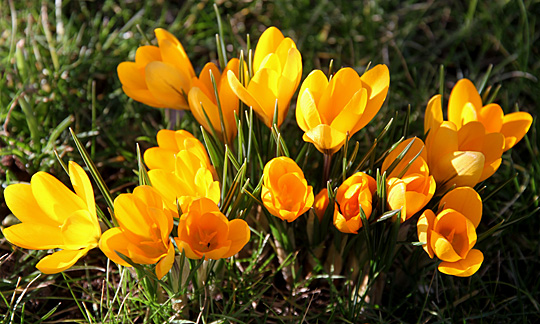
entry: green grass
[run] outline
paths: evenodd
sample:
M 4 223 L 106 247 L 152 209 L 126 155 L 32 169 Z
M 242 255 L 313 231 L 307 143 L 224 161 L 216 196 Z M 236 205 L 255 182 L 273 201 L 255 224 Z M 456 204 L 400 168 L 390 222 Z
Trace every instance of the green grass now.
M 283 323 L 371 322 L 376 323 L 493 323 L 534 322 L 540 320 L 540 284 L 537 273 L 540 263 L 538 201 L 540 177 L 539 125 L 536 120 L 525 139 L 504 156 L 503 164 L 492 178 L 488 179 L 481 194 L 484 199 L 510 178 L 509 182 L 484 203 L 484 212 L 479 234 L 485 233 L 504 220 L 501 226 L 476 245 L 486 256 L 480 272 L 469 278 L 456 278 L 439 274 L 422 249 L 402 243 L 385 276 L 380 276 L 370 296 L 378 303 L 352 302 L 355 287 L 344 279 L 345 271 L 330 273 L 325 259 L 332 254 L 327 250 L 318 258 L 302 252 L 291 267 L 295 255 L 288 255 L 265 235 L 270 232 L 264 223 L 254 222 L 252 239 L 237 258 L 220 264 L 224 271 L 213 286 L 195 285 L 191 294 L 177 300 L 158 294 L 147 300 L 143 286 L 130 269 L 119 270 L 96 249 L 64 275 L 39 275 L 34 265 L 46 252 L 17 249 L 0 237 L 0 323 L 33 323 L 44 322 L 181 323 L 180 318 L 196 322 Z M 59 17 L 55 12 L 54 2 L 0 0 L 0 179 L 3 186 L 18 181 L 28 181 L 37 170 L 49 171 L 66 182 L 67 178 L 53 154 L 55 149 L 64 160 L 82 161 L 66 127 L 71 127 L 83 142 L 114 196 L 137 185 L 136 141 L 145 149 L 154 145 L 155 134 L 169 122 L 165 113 L 130 100 L 122 91 L 115 68 L 122 61 L 133 60 L 136 48 L 151 39 L 154 27 L 165 27 L 181 40 L 197 71 L 208 59 L 217 60 L 215 41 L 217 25 L 212 2 L 187 1 L 181 6 L 162 1 L 64 1 Z M 348 65 L 362 72 L 370 62 L 388 64 L 391 76 L 390 91 L 384 106 L 368 127 L 353 138 L 359 142 L 359 156 L 363 155 L 392 116 L 399 115 L 381 147 L 389 146 L 400 137 L 408 104 L 411 108 L 409 135 L 421 135 L 424 109 L 430 97 L 440 92 L 440 66 L 444 66 L 444 102 L 456 80 L 466 76 L 478 86 L 491 69 L 484 91 L 501 86 L 494 100 L 501 105 L 506 113 L 519 109 L 536 115 L 540 94 L 537 78 L 540 74 L 539 23 L 540 3 L 533 1 L 424 1 L 280 1 L 218 2 L 225 29 L 225 42 L 237 49 L 245 47 L 248 32 L 253 45 L 266 26 L 275 25 L 295 40 L 303 57 L 304 77 L 315 67 L 327 71 L 331 59 L 335 69 Z M 293 156 L 302 145 L 291 108 L 288 129 L 298 135 L 285 137 Z M 297 243 L 306 240 L 305 219 L 285 228 L 295 233 Z M 308 178 L 321 168 L 322 159 L 305 165 Z M 0 217 L 5 225 L 13 221 L 2 198 Z M 200 135 L 197 126 L 184 117 L 181 127 Z M 292 281 L 285 280 L 281 266 L 295 269 Z M 410 229 L 406 240 L 417 241 L 415 230 Z M 373 234 L 383 232 L 385 224 L 374 225 Z M 358 247 L 361 239 L 351 239 L 350 247 Z M 238 51 L 227 50 L 229 57 L 238 56 Z M 97 196 L 98 205 L 105 206 L 104 198 Z

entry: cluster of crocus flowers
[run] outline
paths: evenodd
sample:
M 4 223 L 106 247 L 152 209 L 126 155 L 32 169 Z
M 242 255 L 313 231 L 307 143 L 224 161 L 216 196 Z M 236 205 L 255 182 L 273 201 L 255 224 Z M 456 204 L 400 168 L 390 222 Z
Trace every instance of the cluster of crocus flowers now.
M 238 59 L 230 59 L 222 74 L 214 63 L 207 63 L 203 68 L 198 78 L 193 78 L 192 86 L 189 92 L 188 96 L 190 108 L 197 121 L 210 133 L 215 132 L 218 137 L 224 142 L 229 143 L 236 136 L 237 130 L 235 119 L 235 111 L 238 115 L 239 99 L 232 90 L 227 75 L 230 70 L 238 79 L 240 65 Z M 217 89 L 214 89 L 213 77 Z M 248 71 L 245 65 L 243 71 Z
M 229 70 L 227 74 L 232 90 L 246 105 L 252 108 L 270 129 L 274 119 L 274 113 L 276 106 L 278 111 L 277 122 L 278 127 L 282 124 L 288 111 L 290 101 L 300 82 L 302 73 L 302 66 L 301 55 L 292 39 L 288 37 L 284 37 L 280 30 L 274 27 L 269 27 L 263 32 L 256 46 L 253 61 L 253 75 L 246 85 L 242 84 L 235 73 Z
M 187 131 L 176 131 L 162 130 L 157 134 L 158 146 L 147 150 L 144 155 L 145 161 L 150 168 L 148 174 L 151 184 L 161 195 L 167 207 L 172 210 L 177 210 L 177 204 L 183 205 L 185 200 L 189 200 L 198 197 L 207 197 L 217 204 L 220 199 L 220 188 L 219 183 L 215 178 L 215 169 L 211 164 L 203 145 Z
M 500 106 L 496 104 L 489 104 L 483 107 L 480 95 L 472 83 L 466 79 L 461 79 L 454 87 L 450 95 L 448 106 L 448 121 L 443 121 L 443 116 L 440 95 L 436 95 L 430 100 L 426 109 L 424 124 L 424 131 L 429 134 L 426 139 L 426 145 L 428 153 L 428 161 L 431 171 L 441 190 L 446 190 L 453 186 L 473 186 L 477 183 L 486 179 L 495 173 L 502 161 L 502 153 L 509 149 L 525 135 L 533 121 L 530 114 L 523 112 L 518 112 L 504 115 Z
M 378 65 L 360 76 L 351 68 L 342 68 L 329 80 L 323 72 L 319 70 L 312 71 L 302 84 L 298 97 L 296 112 L 296 119 L 299 126 L 304 132 L 303 141 L 313 143 L 320 152 L 331 155 L 338 151 L 344 144 L 347 137 L 353 135 L 368 124 L 380 109 L 387 95 L 390 80 L 388 68 L 384 65 Z
M 335 203 L 333 219 L 333 223 L 338 230 L 344 233 L 350 233 L 357 234 L 359 229 L 363 226 L 361 215 L 363 212 L 367 220 L 372 212 L 372 198 L 376 190 L 377 185 L 375 179 L 363 172 L 358 172 L 347 178 L 339 187 L 335 199 Z
M 303 172 L 297 164 L 291 159 L 287 157 L 276 157 L 266 164 L 263 171 L 263 182 L 261 194 L 262 201 L 267 210 L 273 215 L 289 222 L 296 220 L 301 215 L 309 210 L 312 206 L 314 201 L 313 188 L 309 186 Z
M 155 33 L 159 46 L 148 45 L 139 47 L 136 52 L 135 62 L 122 62 L 117 69 L 118 74 L 123 90 L 130 98 L 156 108 L 188 109 L 187 95 L 191 87 L 192 78 L 196 76 L 191 63 L 181 43 L 169 32 L 160 28 L 156 28 Z
M 469 187 L 459 187 L 447 193 L 441 200 L 439 204 L 439 210 L 437 214 L 428 208 L 420 217 L 417 224 L 417 229 L 419 241 L 424 243 L 423 248 L 432 259 L 435 255 L 442 261 L 437 268 L 441 272 L 450 275 L 465 277 L 473 275 L 480 267 L 484 258 L 482 252 L 473 248 L 477 240 L 476 229 L 480 222 L 482 215 L 482 200 L 476 191 Z
M 70 162 L 68 170 L 71 182 L 75 192 L 71 191 L 58 180 L 48 173 L 40 172 L 33 175 L 30 184 L 22 183 L 10 185 L 5 189 L 4 194 L 6 204 L 21 223 L 14 225 L 3 230 L 3 234 L 8 241 L 17 246 L 28 249 L 39 250 L 62 249 L 41 259 L 36 266 L 42 273 L 51 274 L 61 272 L 71 267 L 91 249 L 97 247 L 101 234 L 101 230 L 96 214 L 96 209 L 93 190 L 89 178 L 81 167 L 74 162 Z
M 382 166 L 382 171 L 385 172 L 401 153 L 409 146 L 409 148 L 401 160 L 387 176 L 387 199 L 389 207 L 393 210 L 401 209 L 401 221 L 404 222 L 422 209 L 431 199 L 435 193 L 436 187 L 436 183 L 434 177 L 430 174 L 427 162 L 427 153 L 425 149 L 424 144 L 420 139 L 415 137 L 406 140 L 400 143 L 385 159 Z
M 173 217 L 178 217 L 177 213 L 166 208 L 159 193 L 150 186 L 140 186 L 135 188 L 132 194 L 127 193 L 119 195 L 114 202 L 114 214 L 119 226 L 110 229 L 104 232 L 99 243 L 100 248 L 107 257 L 118 264 L 128 267 L 132 265 L 122 258 L 119 254 L 123 255 L 136 264 L 156 264 L 155 273 L 160 280 L 171 268 L 174 261 L 175 249 L 169 236 L 173 228 Z

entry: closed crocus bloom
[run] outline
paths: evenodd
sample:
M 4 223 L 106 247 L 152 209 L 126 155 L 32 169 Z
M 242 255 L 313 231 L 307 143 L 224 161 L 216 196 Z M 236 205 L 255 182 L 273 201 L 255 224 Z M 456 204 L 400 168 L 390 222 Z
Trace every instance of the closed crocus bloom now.
M 372 210 L 372 197 L 376 190 L 376 181 L 370 176 L 362 172 L 358 172 L 353 175 L 344 181 L 342 185 L 338 189 L 336 196 L 336 200 L 333 221 L 337 229 L 344 233 L 352 233 L 356 234 L 362 226 L 362 222 L 360 214 L 361 207 L 367 219 L 370 217 Z
M 438 185 L 440 190 L 446 190 L 453 185 L 459 186 L 473 186 L 477 183 L 488 178 L 497 170 L 501 163 L 504 146 L 504 136 L 499 133 L 487 133 L 482 123 L 474 121 L 468 123 L 459 129 L 451 122 L 443 120 L 438 127 L 431 128 L 426 140 L 427 160 L 430 170 Z
M 201 158 L 188 150 L 182 150 L 175 155 L 175 167 L 174 171 L 170 171 L 162 169 L 154 169 L 148 171 L 148 175 L 153 187 L 160 193 L 167 207 L 173 211 L 177 211 L 177 202 L 182 206 L 189 203 L 193 198 L 202 197 L 207 197 L 216 204 L 220 201 L 220 191 L 219 182 L 214 180 L 212 172 Z
M 217 180 L 217 175 L 211 163 L 204 145 L 190 133 L 184 130 L 172 131 L 174 130 L 159 130 L 157 138 L 158 147 L 153 147 L 146 150 L 144 154 L 144 160 L 149 169 L 161 169 L 170 172 L 174 172 L 175 168 L 175 156 L 181 151 L 186 150 L 197 156 L 206 166 L 207 168 L 211 170 Z
M 159 28 L 154 30 L 159 46 L 140 46 L 136 52 L 135 62 L 123 62 L 119 64 L 117 71 L 124 91 L 130 98 L 156 108 L 188 109 L 186 98 L 191 86 L 191 80 L 195 75 L 192 65 L 183 47 L 176 37 L 164 29 Z
M 328 191 L 327 188 L 324 188 L 315 196 L 313 206 L 316 214 L 319 220 L 319 222 L 322 222 L 325 213 L 329 203 Z
M 386 65 L 378 65 L 360 76 L 351 68 L 341 68 L 329 82 L 323 71 L 317 70 L 313 71 L 304 81 L 299 92 L 296 110 L 296 117 L 298 125 L 305 133 L 303 137 L 304 141 L 313 143 L 320 152 L 331 155 L 338 151 L 345 142 L 347 135 L 351 136 L 367 125 L 380 109 L 387 95 L 389 84 L 389 71 Z
M 108 258 L 117 263 L 126 266 L 131 266 L 116 253 L 120 253 L 129 258 L 134 264 L 157 264 L 155 271 L 157 276 L 160 280 L 171 268 L 174 261 L 175 248 L 169 236 L 173 228 L 173 216 L 178 217 L 177 213 L 165 208 L 161 197 L 157 191 L 149 186 L 140 186 L 135 188 L 132 194 L 122 194 L 117 197 L 114 202 L 115 217 L 119 225 L 104 232 L 99 243 L 100 248 Z
M 230 71 L 238 78 L 239 72 L 239 60 L 235 58 L 229 61 L 222 75 L 214 63 L 207 63 L 201 72 L 199 78 L 193 78 L 193 84 L 188 97 L 192 113 L 199 123 L 209 132 L 211 132 L 211 128 L 207 121 L 207 116 L 213 128 L 222 141 L 229 143 L 236 135 L 235 110 L 238 115 L 239 99 L 232 90 L 227 77 L 227 72 Z M 219 109 L 210 75 L 212 73 L 215 81 L 226 134 L 223 134 Z M 243 70 L 247 72 L 247 67 Z
M 450 275 L 465 277 L 474 274 L 479 268 L 483 260 L 482 252 L 473 248 L 477 239 L 476 228 L 481 220 L 482 212 L 482 203 L 478 194 L 471 187 L 461 187 L 451 191 L 444 196 L 439 204 L 440 212 L 436 215 L 430 210 L 426 210 L 418 220 L 417 229 L 419 240 L 426 243 L 423 247 L 431 258 L 436 256 L 443 261 L 439 266 L 439 271 Z
M 312 207 L 314 201 L 313 188 L 309 186 L 300 167 L 291 159 L 287 157 L 276 157 L 266 164 L 263 171 L 263 182 L 261 196 L 262 202 L 269 212 L 273 215 L 289 222 L 293 221 Z
M 97 247 L 101 232 L 100 226 L 97 218 L 93 190 L 89 178 L 81 167 L 74 162 L 69 162 L 69 176 L 75 192 L 68 189 L 59 180 L 44 172 L 38 172 L 32 178 L 30 184 L 14 184 L 7 187 L 4 192 L 6 204 L 21 223 L 4 229 L 3 234 L 7 240 L 13 244 L 23 248 L 37 250 L 62 249 L 44 258 L 35 265 L 42 273 L 51 274 L 61 272 L 71 267 L 91 249 Z
M 178 225 L 178 236 L 175 240 L 180 251 L 184 250 L 186 257 L 193 259 L 215 259 L 228 258 L 236 254 L 246 245 L 250 238 L 250 231 L 246 222 L 240 219 L 236 219 L 229 221 L 219 210 L 216 204 L 212 201 L 206 198 L 198 198 L 191 202 L 181 216 Z
M 394 210 L 401 208 L 401 221 L 403 222 L 411 217 L 425 206 L 431 199 L 435 193 L 436 185 L 435 179 L 429 173 L 429 169 L 426 161 L 427 155 L 422 141 L 417 138 L 411 138 L 400 143 L 385 159 L 381 171 L 385 171 L 396 158 L 410 144 L 410 148 L 393 170 L 387 177 L 387 199 L 389 207 Z M 411 163 L 405 172 L 405 168 L 415 156 L 417 158 Z
M 281 125 L 288 111 L 290 101 L 300 82 L 302 71 L 301 55 L 292 39 L 284 37 L 277 27 L 269 27 L 261 36 L 256 47 L 253 62 L 253 76 L 246 86 L 242 85 L 233 71 L 228 71 L 227 76 L 233 92 L 248 106 L 254 110 L 268 127 L 272 127 L 276 102 L 278 107 L 277 126 Z

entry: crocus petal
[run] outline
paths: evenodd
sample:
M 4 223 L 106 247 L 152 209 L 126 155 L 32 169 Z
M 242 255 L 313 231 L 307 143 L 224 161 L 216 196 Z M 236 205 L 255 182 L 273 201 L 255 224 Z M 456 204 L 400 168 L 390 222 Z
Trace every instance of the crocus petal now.
M 441 95 L 434 95 L 429 101 L 426 108 L 424 120 L 424 134 L 428 133 L 428 131 L 433 130 L 439 127 L 443 121 L 443 116 L 442 107 L 441 103 L 442 97 Z
M 202 255 L 203 254 L 200 255 L 194 251 L 188 243 L 177 238 L 175 238 L 175 241 L 177 245 L 180 252 L 184 252 L 186 257 L 190 259 L 201 259 Z
M 148 64 L 145 69 L 147 86 L 152 95 L 160 101 L 165 106 L 176 109 L 187 109 L 188 107 L 184 97 L 183 92 L 187 93 L 187 92 L 190 87 L 190 79 L 178 72 L 174 66 L 163 62 L 155 61 Z
M 439 259 L 450 262 L 455 262 L 462 259 L 462 258 L 454 249 L 453 245 L 448 240 L 438 233 L 432 230 L 431 235 L 431 240 L 428 244 L 432 246 L 435 253 Z
M 304 132 L 308 132 L 310 129 L 314 128 L 323 123 L 316 106 L 315 100 L 312 95 L 310 89 L 306 89 L 298 99 L 296 110 L 296 117 L 298 125 Z
M 373 118 L 378 112 L 382 106 L 388 92 L 390 79 L 389 68 L 383 64 L 379 64 L 369 70 L 360 77 L 365 88 L 368 89 L 369 99 L 360 125 L 357 125 L 358 129 L 365 127 Z
M 403 222 L 406 218 L 407 213 L 406 194 L 406 184 L 402 180 L 395 178 L 391 178 L 389 181 L 389 186 L 388 190 L 387 199 L 389 207 L 393 210 L 397 209 L 401 209 L 401 218 Z
M 39 206 L 33 194 L 31 185 L 26 183 L 10 184 L 4 191 L 4 198 L 8 207 L 15 216 L 23 223 L 27 222 L 35 224 L 41 224 L 49 226 L 59 226 L 61 223 L 56 219 L 50 219 L 48 215 L 43 212 Z
M 130 255 L 127 249 L 129 243 L 129 239 L 125 235 L 122 230 L 118 227 L 114 227 L 104 232 L 101 237 L 99 243 L 99 247 L 102 252 L 112 261 L 116 263 L 124 266 L 131 267 L 131 265 L 122 259 L 117 253 L 118 252 L 126 256 Z
M 524 112 L 515 112 L 504 116 L 502 126 L 500 131 L 505 137 L 505 146 L 504 150 L 506 151 L 513 147 L 516 143 L 520 141 L 528 131 L 531 125 L 533 120 L 532 116 L 528 113 Z
M 502 156 L 504 148 L 504 136 L 500 133 L 491 133 L 485 135 L 483 144 L 482 151 L 485 157 L 485 162 L 484 169 L 480 177 L 479 182 L 484 180 L 488 178 L 496 172 L 502 162 Z
M 483 154 L 479 152 L 468 151 L 464 152 L 460 151 L 456 151 L 441 157 L 437 164 L 436 164 L 430 169 L 434 177 L 438 184 L 441 184 L 440 190 L 442 191 L 454 185 L 458 187 L 463 186 L 473 186 L 478 183 L 483 171 L 485 159 Z
M 166 30 L 161 28 L 154 29 L 154 31 L 157 38 L 163 61 L 169 63 L 174 64 L 186 77 L 190 79 L 195 76 L 195 73 L 191 63 L 180 41 L 176 37 Z
M 341 68 L 330 81 L 319 101 L 318 105 L 318 109 L 324 120 L 325 120 L 330 124 L 349 102 L 353 95 L 359 91 L 362 87 L 362 82 L 356 71 L 351 68 Z
M 134 62 L 123 62 L 118 65 L 117 70 L 118 76 L 123 86 L 127 88 L 134 89 L 147 89 L 147 87 L 144 76 L 137 64 Z
M 137 68 L 144 71 L 144 67 L 149 63 L 153 61 L 161 61 L 162 59 L 161 52 L 159 47 L 151 45 L 146 45 L 138 48 L 136 52 L 135 61 Z
M 452 190 L 445 195 L 444 195 L 439 204 L 443 209 L 452 209 L 458 211 L 470 220 L 473 224 L 475 228 L 479 225 L 482 215 L 482 201 L 478 193 L 472 187 L 460 187 Z
M 282 41 L 283 41 L 284 37 L 280 30 L 275 27 L 271 26 L 265 30 L 259 39 L 255 51 L 253 63 L 253 66 L 256 72 L 267 55 L 274 52 Z
M 238 97 L 241 101 L 245 103 L 248 107 L 252 107 L 254 111 L 260 115 L 264 115 L 264 111 L 258 100 L 240 83 L 236 75 L 231 71 L 227 71 L 227 77 L 232 90 Z M 266 120 L 265 123 L 266 125 Z
M 466 79 L 460 79 L 453 88 L 449 98 L 448 107 L 448 120 L 454 123 L 458 128 L 465 123 L 463 123 L 463 117 L 462 112 L 467 103 L 470 103 L 478 112 L 482 107 L 482 101 L 480 96 L 477 90 L 474 85 L 470 80 Z
M 486 130 L 486 133 L 500 132 L 503 122 L 504 114 L 502 108 L 497 104 L 489 104 L 480 109 L 478 116 L 478 119 L 484 126 Z
M 255 105 L 253 108 L 260 116 L 269 128 L 272 126 L 275 108 L 278 98 L 278 89 L 280 76 L 276 70 L 270 69 L 262 69 L 257 72 L 250 81 L 248 85 L 247 91 L 252 94 L 256 94 L 257 100 L 260 104 L 261 112 L 257 111 Z M 278 126 L 280 126 L 280 121 L 278 117 Z M 278 106 L 278 112 L 280 107 Z
M 61 224 L 75 211 L 88 208 L 86 204 L 83 200 L 50 174 L 43 172 L 39 172 L 32 176 L 31 183 L 32 193 L 41 209 L 49 216 L 49 218 L 60 224 Z
M 334 128 L 339 131 L 345 133 L 349 132 L 349 136 L 351 136 L 361 129 L 363 122 L 365 110 L 368 98 L 367 90 L 364 87 L 354 94 L 350 100 L 346 105 L 330 124 L 332 128 Z
M 416 137 L 413 137 L 402 142 L 393 150 L 389 154 L 385 159 L 381 168 L 383 172 L 387 170 L 390 166 L 397 158 L 407 147 L 407 146 L 411 145 L 406 153 L 403 157 L 401 161 L 397 164 L 390 174 L 387 174 L 387 179 L 398 176 L 410 162 L 414 158 L 419 154 L 421 154 L 415 159 L 422 159 L 427 160 L 427 151 L 424 144 L 422 140 Z
M 144 153 L 144 159 L 145 163 L 149 169 L 161 169 L 165 171 L 174 172 L 174 161 L 175 161 L 174 157 L 175 153 L 158 147 L 153 147 L 148 149 Z
M 99 225 L 95 216 L 91 215 L 87 210 L 78 210 L 65 220 L 65 221 L 61 228 L 63 240 L 63 248 L 73 250 L 82 248 L 98 242 L 101 232 Z
M 175 251 L 173 243 L 171 241 L 168 248 L 166 256 L 161 259 L 157 264 L 155 269 L 156 275 L 158 279 L 162 279 L 169 271 L 171 269 L 175 259 Z
M 157 100 L 151 92 L 147 89 L 139 89 L 131 88 L 124 86 L 122 88 L 126 95 L 134 100 L 155 108 L 167 108 L 167 106 L 161 102 Z
M 434 255 L 433 249 L 431 245 L 431 234 L 436 217 L 432 210 L 427 209 L 423 213 L 418 220 L 417 225 L 417 233 L 419 241 L 426 243 L 422 245 L 423 248 L 428 254 L 431 259 Z
M 36 266 L 40 271 L 46 274 L 53 274 L 61 272 L 71 267 L 93 247 L 89 247 L 84 249 L 76 250 L 62 250 L 54 253 L 45 257 L 38 262 Z
M 69 173 L 71 182 L 76 193 L 86 204 L 91 215 L 96 215 L 96 210 L 95 205 L 94 194 L 93 189 L 87 174 L 76 162 L 70 161 L 69 164 Z M 92 219 L 96 219 L 96 217 L 92 217 Z
M 13 225 L 2 230 L 3 235 L 10 243 L 23 248 L 35 250 L 43 250 L 56 248 L 64 244 L 63 243 L 60 227 L 46 224 L 30 222 L 22 222 L 24 223 Z
M 461 277 L 468 277 L 472 275 L 477 272 L 481 265 L 484 259 L 483 253 L 476 249 L 471 249 L 466 258 L 455 262 L 443 262 L 438 266 L 438 270 L 443 273 L 450 275 Z
M 347 135 L 325 124 L 321 124 L 307 131 L 303 136 L 303 140 L 307 142 L 313 143 L 320 152 L 331 155 L 338 151 L 342 147 L 345 142 Z

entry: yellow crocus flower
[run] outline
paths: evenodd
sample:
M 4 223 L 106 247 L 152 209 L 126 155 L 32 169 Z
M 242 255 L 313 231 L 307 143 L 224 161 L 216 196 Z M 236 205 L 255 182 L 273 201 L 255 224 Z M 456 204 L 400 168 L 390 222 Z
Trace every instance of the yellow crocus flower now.
M 284 37 L 280 30 L 275 27 L 268 27 L 261 36 L 256 47 L 253 62 L 253 76 L 246 86 L 242 85 L 233 71 L 228 71 L 227 76 L 232 90 L 246 105 L 251 107 L 270 129 L 274 118 L 274 111 L 277 103 L 278 110 L 277 123 L 278 128 L 282 123 L 288 111 L 290 101 L 300 82 L 302 71 L 301 55 L 292 39 Z
M 384 65 L 378 65 L 364 73 L 361 77 L 351 68 L 342 68 L 329 81 L 322 71 L 316 70 L 310 73 L 301 86 L 296 107 L 296 117 L 298 125 L 305 133 L 303 137 L 304 141 L 313 143 L 320 152 L 330 155 L 338 151 L 344 145 L 347 135 L 351 136 L 367 125 L 380 109 L 387 95 L 390 77 L 388 68 Z
M 154 30 L 159 46 L 148 45 L 139 47 L 136 52 L 135 62 L 123 62 L 118 65 L 117 71 L 123 90 L 130 98 L 156 108 L 189 109 L 186 97 L 191 87 L 191 81 L 195 74 L 191 63 L 182 45 L 175 36 L 163 29 L 159 28 Z
M 82 168 L 74 162 L 69 162 L 69 176 L 75 192 L 71 191 L 58 180 L 48 173 L 40 172 L 33 175 L 30 184 L 19 183 L 8 186 L 4 192 L 6 204 L 21 223 L 14 225 L 3 230 L 3 234 L 7 240 L 13 244 L 23 248 L 37 250 L 62 249 L 45 257 L 37 263 L 36 267 L 44 273 L 49 274 L 61 272 L 71 267 L 91 249 L 97 247 L 101 234 L 101 230 L 96 214 L 96 210 L 92 186 L 88 177 Z

